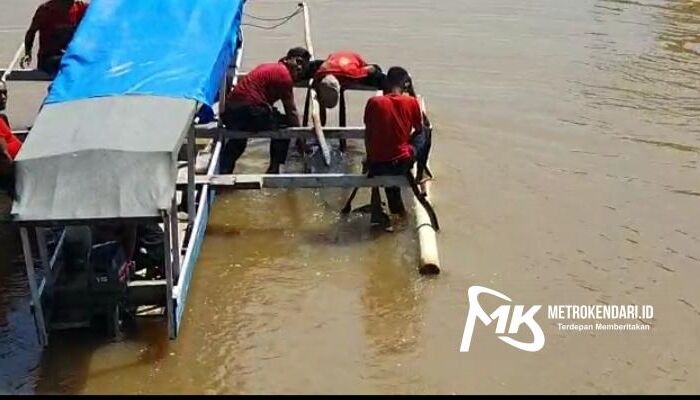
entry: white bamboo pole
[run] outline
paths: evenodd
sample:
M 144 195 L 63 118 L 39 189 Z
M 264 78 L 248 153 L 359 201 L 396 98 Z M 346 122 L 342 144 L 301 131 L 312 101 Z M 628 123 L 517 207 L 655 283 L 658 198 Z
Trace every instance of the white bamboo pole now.
M 415 219 L 419 245 L 419 272 L 422 274 L 436 274 L 440 273 L 440 264 L 437 243 L 436 232 L 434 228 L 431 224 L 430 218 L 424 208 L 414 195 L 414 201 Z M 426 200 L 431 203 L 430 194 L 430 181 L 427 181 L 421 185 L 422 190 L 426 193 Z
M 17 50 L 11 62 L 8 67 L 5 71 L 0 79 L 1 81 L 5 82 L 15 67 L 21 57 L 23 53 L 25 48 L 24 43 L 22 43 Z
M 320 117 L 320 107 L 318 103 L 316 93 L 312 86 L 312 79 L 309 83 L 311 99 L 311 118 L 316 138 L 321 149 L 325 164 L 329 167 L 331 164 L 331 152 L 324 135 Z M 310 16 L 307 3 L 306 2 L 302 2 L 301 4 L 303 8 L 305 35 L 306 46 L 311 56 L 311 60 L 315 59 L 310 30 Z
M 436 233 L 435 229 L 432 225 L 429 215 L 414 195 L 414 200 L 415 220 L 419 244 L 419 272 L 422 274 L 436 274 L 440 273 L 440 265 L 437 242 Z M 420 185 L 425 195 L 426 200 L 431 204 L 430 189 L 430 181 L 427 181 Z M 419 96 L 418 99 L 422 111 L 425 112 L 425 102 L 423 98 Z M 416 168 L 414 165 L 413 171 L 414 177 L 416 172 Z

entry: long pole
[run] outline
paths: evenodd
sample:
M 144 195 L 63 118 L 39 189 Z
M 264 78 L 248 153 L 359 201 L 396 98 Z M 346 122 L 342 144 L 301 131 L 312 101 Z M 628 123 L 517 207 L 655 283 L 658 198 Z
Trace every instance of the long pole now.
M 330 167 L 331 163 L 331 153 L 324 135 L 320 115 L 319 106 L 316 93 L 312 86 L 313 78 L 309 83 L 309 90 L 311 106 L 311 117 L 314 130 L 317 140 L 322 152 L 325 164 Z M 311 55 L 311 60 L 315 59 L 313 46 L 311 38 L 310 27 L 310 16 L 307 3 L 305 2 L 301 2 L 300 5 L 303 9 L 306 47 Z
M 415 220 L 419 245 L 419 272 L 422 274 L 436 274 L 440 273 L 440 264 L 437 244 L 436 229 L 431 223 L 431 219 L 428 213 L 415 195 L 414 200 Z M 423 192 L 425 201 L 430 202 L 430 181 L 427 181 L 420 185 Z M 419 96 L 418 98 L 421 109 L 425 114 L 425 103 L 423 98 Z M 415 177 L 416 166 L 412 170 Z
M 17 50 L 11 62 L 8 67 L 5 71 L 0 79 L 1 81 L 5 82 L 11 73 L 14 69 L 19 60 L 20 59 L 25 48 L 24 43 L 22 43 Z

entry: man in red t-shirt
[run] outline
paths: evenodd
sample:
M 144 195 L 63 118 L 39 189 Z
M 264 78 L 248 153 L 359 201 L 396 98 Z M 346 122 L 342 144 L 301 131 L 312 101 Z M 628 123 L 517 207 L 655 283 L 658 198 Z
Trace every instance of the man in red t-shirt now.
M 61 59 L 87 9 L 88 4 L 81 0 L 49 0 L 38 7 L 34 15 L 30 26 L 25 35 L 25 55 L 20 62 L 23 68 L 30 64 L 32 59 L 32 50 L 35 36 L 37 31 L 39 32 L 39 46 L 37 67 L 41 70 L 53 76 L 58 72 Z
M 310 66 L 310 74 L 314 80 L 314 88 L 317 92 L 319 104 L 326 109 L 333 109 L 338 103 L 341 91 L 353 83 L 360 83 L 380 89 L 384 76 L 379 66 L 368 64 L 360 54 L 350 51 L 340 51 L 331 54 L 324 60 L 314 61 Z
M 367 103 L 364 116 L 365 128 L 365 144 L 367 156 L 368 176 L 389 175 L 405 175 L 409 173 L 416 159 L 421 158 L 426 149 L 426 138 L 422 111 L 416 98 L 408 94 L 411 90 L 411 79 L 407 71 L 399 67 L 393 67 L 388 71 L 385 81 L 384 95 L 370 98 Z M 402 216 L 406 214 L 399 187 L 386 187 L 385 191 L 389 208 L 392 214 L 398 214 Z M 373 188 L 371 197 L 372 213 L 371 224 L 387 223 L 388 219 L 381 209 L 381 200 L 378 188 Z
M 254 132 L 301 126 L 293 94 L 294 83 L 299 77 L 301 72 L 306 68 L 310 58 L 309 52 L 302 48 L 294 48 L 289 50 L 286 56 L 275 63 L 261 64 L 248 73 L 229 93 L 226 100 L 226 108 L 222 116 L 222 121 L 227 129 Z M 237 160 L 243 153 L 247 145 L 247 139 L 229 139 L 225 146 L 221 162 L 221 173 L 228 174 L 233 172 Z M 272 139 L 270 145 L 270 164 L 266 173 L 279 173 L 280 165 L 286 162 L 290 139 Z M 285 114 L 280 113 L 274 106 L 277 101 L 281 101 L 285 110 Z
M 4 119 L 0 118 L 0 189 L 11 192 L 12 193 L 14 189 L 14 184 L 13 180 L 14 176 L 13 165 L 13 161 L 20 149 L 22 144 L 20 140 L 12 134 L 10 127 L 7 124 Z

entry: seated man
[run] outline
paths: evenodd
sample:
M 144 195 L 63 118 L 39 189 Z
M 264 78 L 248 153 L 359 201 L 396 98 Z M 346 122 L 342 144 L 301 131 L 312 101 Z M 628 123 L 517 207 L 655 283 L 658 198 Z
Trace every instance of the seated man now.
M 315 61 L 310 64 L 308 75 L 312 76 L 314 80 L 314 86 L 320 106 L 327 109 L 333 109 L 338 103 L 341 91 L 351 84 L 356 83 L 374 87 L 381 89 L 384 76 L 379 65 L 370 65 L 358 53 L 347 51 L 331 53 L 325 60 L 319 61 Z
M 289 50 L 286 56 L 275 63 L 267 63 L 258 66 L 241 79 L 239 83 L 232 89 L 227 97 L 225 110 L 222 116 L 222 121 L 227 129 L 254 132 L 300 126 L 300 121 L 294 99 L 293 91 L 294 83 L 306 67 L 310 59 L 310 55 L 308 51 L 302 48 L 294 48 Z M 235 163 L 245 150 L 247 143 L 247 139 L 229 139 L 223 150 L 221 165 L 221 173 L 226 174 L 232 173 L 235 168 Z M 287 156 L 290 140 L 286 139 L 272 139 L 270 145 L 270 162 L 267 173 L 279 173 L 280 165 L 285 163 Z M 273 105 L 281 99 L 284 108 L 285 114 L 280 113 Z
M 392 67 L 387 74 L 385 82 L 384 95 L 370 98 L 365 109 L 364 120 L 366 128 L 365 137 L 368 176 L 389 175 L 405 175 L 409 173 L 416 159 L 422 158 L 425 147 L 425 135 L 423 131 L 423 120 L 420 106 L 416 98 L 408 94 L 411 89 L 411 80 L 407 71 L 400 67 Z M 386 187 L 385 191 L 390 212 L 402 216 L 406 214 L 399 187 Z M 371 198 L 372 215 L 370 220 L 373 225 L 384 224 L 388 225 L 388 217 L 382 212 L 379 188 L 373 188 Z
M 54 77 L 59 70 L 61 59 L 76 30 L 86 11 L 88 4 L 81 0 L 49 0 L 38 7 L 34 15 L 30 26 L 25 35 L 25 54 L 20 64 L 24 69 L 31 63 L 33 43 L 37 30 L 39 33 L 38 69 Z

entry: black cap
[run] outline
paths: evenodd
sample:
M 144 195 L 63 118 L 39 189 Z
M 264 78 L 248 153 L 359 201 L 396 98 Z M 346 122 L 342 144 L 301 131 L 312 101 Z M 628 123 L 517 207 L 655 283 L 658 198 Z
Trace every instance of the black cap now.
M 311 55 L 308 50 L 302 47 L 295 47 L 290 49 L 287 53 L 286 58 L 300 57 L 306 60 L 310 60 L 311 59 Z

